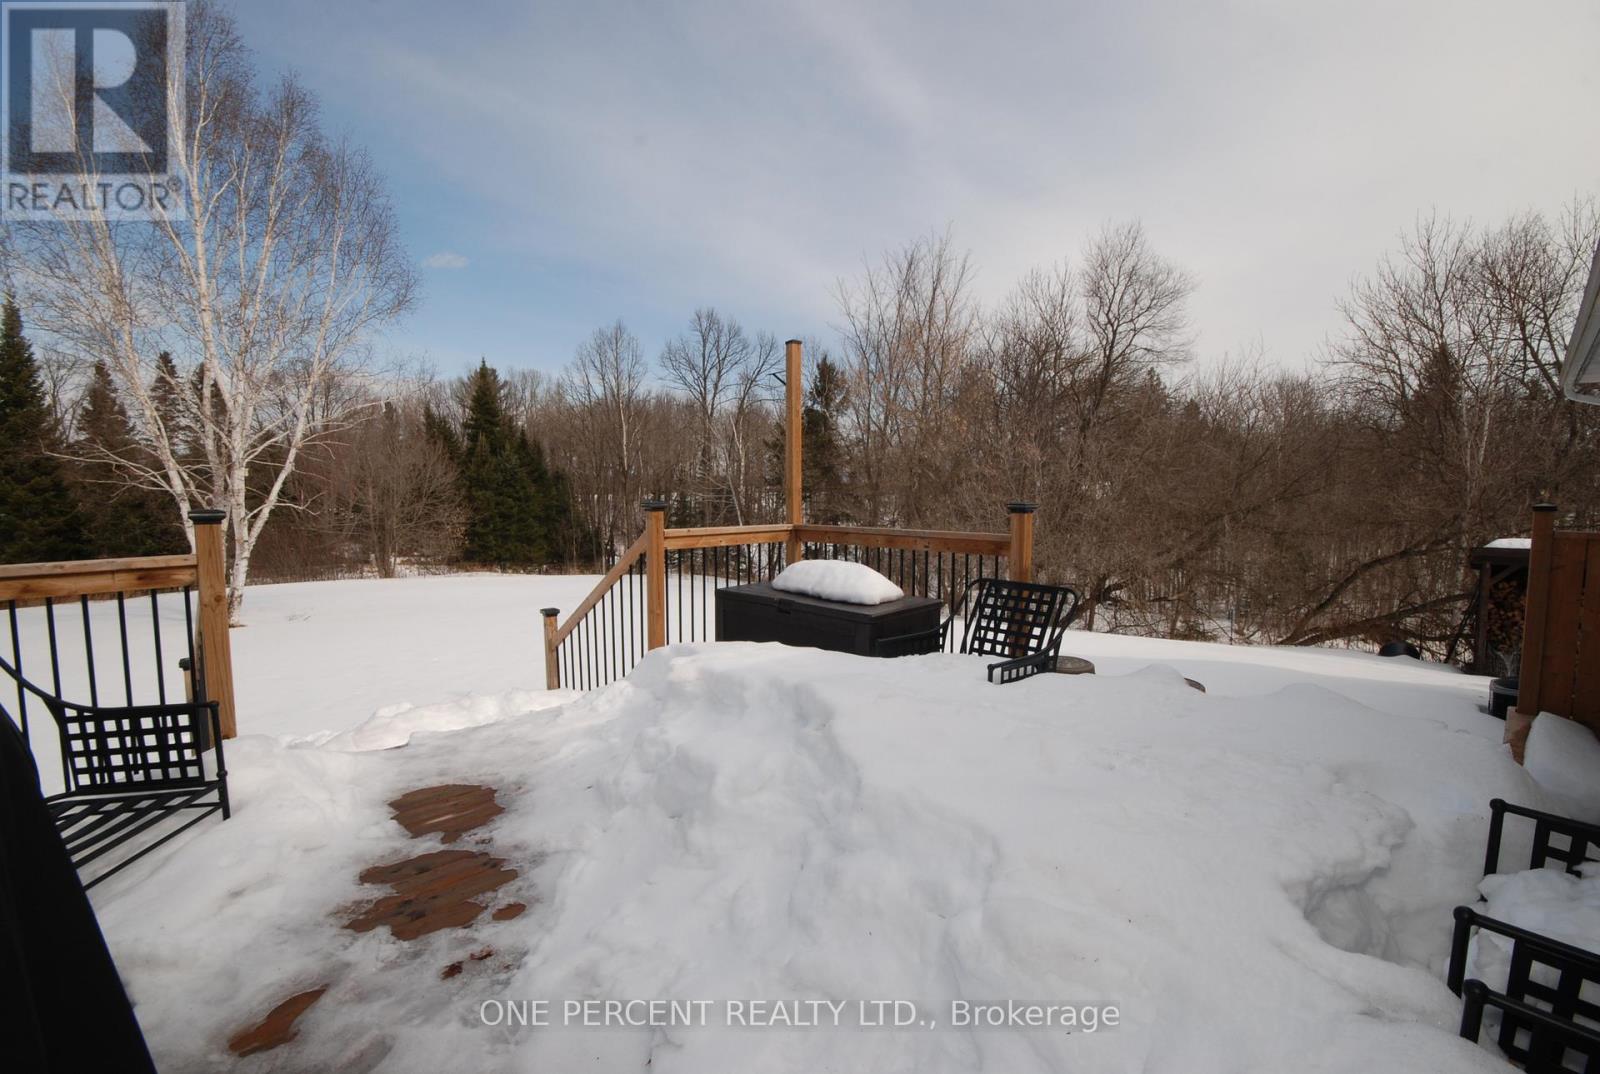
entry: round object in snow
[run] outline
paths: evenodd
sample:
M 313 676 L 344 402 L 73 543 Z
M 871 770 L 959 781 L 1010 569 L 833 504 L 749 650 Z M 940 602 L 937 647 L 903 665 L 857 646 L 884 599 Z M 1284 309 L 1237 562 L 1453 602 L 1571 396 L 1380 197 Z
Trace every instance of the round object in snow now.
M 1095 674 L 1095 668 L 1092 662 L 1083 658 L 1071 656 L 1058 656 L 1054 669 L 1055 672 L 1063 674 Z
M 1405 656 L 1420 660 L 1422 656 L 1421 650 L 1413 644 L 1405 641 L 1392 641 L 1382 646 L 1378 651 L 1378 655 L 1384 657 L 1396 657 Z

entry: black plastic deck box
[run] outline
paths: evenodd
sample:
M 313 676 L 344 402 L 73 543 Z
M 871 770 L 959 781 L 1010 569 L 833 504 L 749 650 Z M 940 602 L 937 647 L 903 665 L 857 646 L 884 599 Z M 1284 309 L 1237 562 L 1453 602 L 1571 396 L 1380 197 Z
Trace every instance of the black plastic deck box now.
M 935 598 L 911 596 L 875 605 L 850 604 L 780 591 L 767 582 L 717 589 L 716 593 L 716 636 L 719 641 L 747 641 L 774 642 L 872 656 L 879 639 L 921 631 L 938 629 L 942 604 Z

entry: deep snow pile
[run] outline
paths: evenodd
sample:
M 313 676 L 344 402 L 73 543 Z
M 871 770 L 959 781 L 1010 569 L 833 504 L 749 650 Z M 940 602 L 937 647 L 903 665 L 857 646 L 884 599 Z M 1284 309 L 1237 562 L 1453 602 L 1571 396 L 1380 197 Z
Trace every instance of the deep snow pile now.
M 246 736 L 231 747 L 236 814 L 97 889 L 95 903 L 163 1069 L 798 1071 L 1415 1071 L 1504 1069 L 1501 1060 L 1453 1036 L 1460 1008 L 1441 983 L 1454 905 L 1474 900 L 1490 798 L 1552 804 L 1498 743 L 1499 725 L 1474 711 L 1458 675 L 1290 653 L 1277 668 L 1206 648 L 1211 694 L 1198 694 L 1140 650 L 1094 640 L 1098 676 L 1042 676 L 1003 688 L 984 683 L 979 659 L 944 655 L 880 661 L 768 645 L 683 646 L 654 653 L 624 682 L 553 708 L 512 716 L 528 698 L 495 702 L 494 722 L 434 735 L 425 726 L 474 724 L 473 700 L 404 712 L 406 748 L 347 753 L 366 742 L 392 745 L 395 714 L 320 747 Z M 522 918 L 402 944 L 381 933 L 346 933 L 338 910 L 374 893 L 355 882 L 360 868 L 415 852 L 382 803 L 403 790 L 448 780 L 493 783 L 508 811 L 484 831 L 522 874 L 505 893 L 531 904 Z M 938 1026 L 904 1029 L 486 1028 L 483 1001 L 593 999 L 913 1001 Z M 1116 1005 L 1121 1025 L 1096 1030 L 951 1028 L 947 1015 L 954 1000 Z M 236 1066 L 223 1062 L 226 1037 L 293 992 L 327 981 L 330 993 L 301 1020 L 299 1041 Z M 497 952 L 475 972 L 441 982 L 440 968 L 487 944 Z M 1353 693 L 1309 685 L 1355 669 Z M 1383 711 L 1356 698 L 1365 691 L 1406 711 Z

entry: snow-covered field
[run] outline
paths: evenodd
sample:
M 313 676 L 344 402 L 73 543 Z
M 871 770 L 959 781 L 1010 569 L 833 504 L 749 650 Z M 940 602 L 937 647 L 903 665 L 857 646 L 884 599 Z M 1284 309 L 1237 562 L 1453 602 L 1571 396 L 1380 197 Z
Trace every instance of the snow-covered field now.
M 981 659 L 944 655 L 881 661 L 749 643 L 668 647 L 606 691 L 550 696 L 541 689 L 538 607 L 576 605 L 591 579 L 472 576 L 253 588 L 234 641 L 242 737 L 229 745 L 234 819 L 201 827 L 95 890 L 96 907 L 162 1070 L 603 1071 L 1364 1071 L 1504 1070 L 1496 1054 L 1455 1038 L 1460 1006 L 1442 985 L 1453 905 L 1475 900 L 1490 797 L 1561 811 L 1567 806 L 1509 759 L 1482 680 L 1410 661 L 1325 650 L 1256 649 L 1069 633 L 1065 651 L 1094 660 L 1099 673 L 987 685 Z M 482 831 L 521 874 L 505 892 L 530 904 L 523 916 L 411 941 L 342 929 L 343 911 L 374 893 L 355 879 L 362 868 L 417 852 L 383 804 L 401 791 L 442 782 L 492 783 L 507 811 Z M 702 1000 L 705 1024 L 590 1028 L 561 1025 L 566 1000 Z M 326 982 L 330 992 L 300 1020 L 299 1039 L 273 1052 L 234 1062 L 224 1042 L 286 996 Z M 1011 1001 L 1079 1011 L 1075 1028 L 953 1026 L 961 1004 Z M 843 1002 L 839 1025 L 755 1027 L 724 1024 L 751 1000 Z M 550 1000 L 550 1027 L 485 1026 L 503 1003 Z M 899 1028 L 856 1025 L 867 1000 L 913 1002 L 917 1024 Z M 496 953 L 446 981 L 440 969 L 486 946 Z

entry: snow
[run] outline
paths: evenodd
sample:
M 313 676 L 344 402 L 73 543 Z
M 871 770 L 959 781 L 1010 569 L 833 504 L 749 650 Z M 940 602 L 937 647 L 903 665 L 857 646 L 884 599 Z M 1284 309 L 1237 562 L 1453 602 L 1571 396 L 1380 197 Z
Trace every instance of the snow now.
M 1600 822 L 1600 739 L 1586 726 L 1550 713 L 1542 713 L 1535 718 L 1526 741 L 1524 763 L 1532 777 L 1564 804 L 1557 812 L 1592 822 Z
M 1590 951 L 1600 952 L 1600 873 L 1579 878 L 1553 867 L 1484 877 L 1479 887 L 1488 904 L 1480 909 L 1487 916 Z M 1507 937 L 1480 931 L 1474 938 L 1469 954 L 1468 978 L 1477 977 L 1496 990 L 1504 990 L 1509 975 L 1512 941 Z M 1553 973 L 1548 983 L 1554 985 Z
M 874 605 L 900 599 L 905 595 L 902 589 L 876 570 L 864 564 L 838 560 L 802 560 L 786 567 L 771 582 L 774 589 L 830 600 L 859 605 Z
M 1426 664 L 1331 650 L 1251 648 L 1069 633 L 1062 650 L 1094 660 L 1095 676 L 1044 675 L 1002 687 L 984 682 L 981 659 L 942 654 L 886 662 L 770 644 L 677 645 L 651 654 L 620 684 L 579 696 L 539 691 L 538 607 L 576 605 L 590 579 L 475 577 L 274 586 L 250 591 L 244 628 L 234 633 L 242 737 L 228 744 L 234 819 L 201 825 L 94 890 L 97 911 L 163 1071 L 222 1069 L 778 1071 L 1411 1071 L 1504 1069 L 1496 1052 L 1457 1039 L 1459 1004 L 1442 984 L 1454 906 L 1475 900 L 1491 797 L 1558 811 L 1560 801 L 1511 760 L 1485 707 L 1488 681 Z M 445 782 L 491 783 L 507 811 L 478 834 L 522 874 L 500 894 L 529 904 L 523 916 L 398 943 L 384 929 L 357 935 L 340 926 L 371 891 L 355 879 L 362 868 L 427 850 L 390 820 L 383 802 L 408 789 Z M 597 1028 L 484 1026 L 485 1001 L 707 1000 L 710 1025 Z M 728 1028 L 730 1002 L 908 1000 L 934 1027 Z M 948 1023 L 952 1001 L 1117 1007 L 1097 1030 L 955 1027 Z M 224 1041 L 291 993 L 329 984 L 285 1048 L 232 1065 Z M 496 954 L 447 982 L 439 970 L 487 946 Z
M 1517 537 L 1508 537 L 1493 540 L 1487 544 L 1485 548 L 1512 549 L 1531 549 L 1531 538 Z

